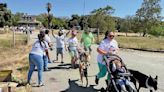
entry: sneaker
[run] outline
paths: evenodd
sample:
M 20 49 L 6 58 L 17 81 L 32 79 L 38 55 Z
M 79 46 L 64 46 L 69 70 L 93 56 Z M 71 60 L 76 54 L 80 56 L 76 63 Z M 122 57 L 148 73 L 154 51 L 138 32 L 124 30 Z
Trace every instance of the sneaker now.
M 40 83 L 39 82 L 38 87 L 45 86 L 43 83 Z
M 61 61 L 62 64 L 65 62 Z
M 48 60 L 48 63 L 52 63 L 52 61 L 50 60 Z
M 96 75 L 95 79 L 95 83 L 98 84 L 99 82 L 99 80 Z
M 31 85 L 29 81 L 28 82 L 27 80 L 26 85 Z
M 47 69 L 49 68 L 45 69 L 43 70 L 45 71 L 51 71 L 51 69 Z

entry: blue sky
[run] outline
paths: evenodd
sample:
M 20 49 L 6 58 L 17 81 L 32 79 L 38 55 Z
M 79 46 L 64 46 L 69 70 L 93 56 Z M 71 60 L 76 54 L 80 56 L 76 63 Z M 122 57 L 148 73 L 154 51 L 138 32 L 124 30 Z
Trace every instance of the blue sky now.
M 46 13 L 46 3 L 48 2 L 52 3 L 52 12 L 54 16 L 59 17 L 67 16 L 69 17 L 73 14 L 84 15 L 89 14 L 92 10 L 97 9 L 101 7 L 106 7 L 104 6 L 108 5 L 112 6 L 115 10 L 114 16 L 122 17 L 122 18 L 128 15 L 134 15 L 137 10 L 138 9 L 139 9 L 143 0 L 0 0 L 0 2 L 6 3 L 8 4 L 8 8 L 12 10 L 13 13 L 20 12 L 28 13 L 28 14 L 32 15 L 36 15 L 42 13 Z M 162 10 L 162 16 L 164 16 L 164 0 L 161 0 L 161 5 L 163 9 Z M 85 9 L 84 6 L 84 1 L 85 3 Z

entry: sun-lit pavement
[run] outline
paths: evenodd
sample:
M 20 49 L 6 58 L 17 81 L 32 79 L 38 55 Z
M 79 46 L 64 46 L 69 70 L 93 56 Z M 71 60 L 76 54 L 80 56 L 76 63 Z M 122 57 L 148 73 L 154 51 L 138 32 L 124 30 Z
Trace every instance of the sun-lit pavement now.
M 64 65 L 60 63 L 60 58 L 59 56 L 59 61 L 54 62 L 56 63 L 51 63 L 48 65 L 51 70 L 43 73 L 43 78 L 45 85 L 46 86 L 40 87 L 33 87 L 32 89 L 33 91 L 32 92 L 65 92 L 97 92 L 101 87 L 105 87 L 105 79 L 106 77 L 100 80 L 99 85 L 95 85 L 94 79 L 95 81 L 95 75 L 97 74 L 98 70 L 98 68 L 96 60 L 97 53 L 96 51 L 97 45 L 95 45 L 91 47 L 93 49 L 91 61 L 91 66 L 89 66 L 88 77 L 89 75 L 89 86 L 87 87 L 84 86 L 86 85 L 82 85 L 79 79 L 79 73 L 78 69 L 71 69 L 69 63 L 70 65 L 70 58 L 68 52 L 65 51 L 64 61 Z M 138 70 L 148 75 L 152 75 L 154 78 L 157 74 L 159 79 L 158 81 L 159 85 L 159 90 L 155 92 L 164 92 L 164 87 L 163 89 L 164 83 L 164 78 L 163 80 L 164 72 L 163 74 L 164 68 L 164 55 L 160 53 L 153 53 L 137 51 L 129 50 L 120 50 L 120 55 L 123 60 L 126 64 L 128 68 L 132 68 L 133 69 Z M 37 72 L 34 72 L 33 76 L 32 77 L 32 83 L 37 83 Z M 56 50 L 54 49 L 51 53 L 51 60 L 54 60 L 56 56 Z M 140 92 L 150 92 L 146 89 L 145 89 L 141 88 Z M 37 84 L 32 84 L 35 85 Z M 69 80 L 70 78 L 70 82 Z

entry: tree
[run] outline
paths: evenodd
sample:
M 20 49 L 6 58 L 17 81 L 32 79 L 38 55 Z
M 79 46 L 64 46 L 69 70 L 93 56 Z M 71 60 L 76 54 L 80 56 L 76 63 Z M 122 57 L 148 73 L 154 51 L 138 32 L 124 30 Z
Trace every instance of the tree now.
M 89 26 L 88 20 L 89 16 L 85 15 L 87 16 L 81 16 L 81 21 L 80 19 L 79 25 L 80 25 L 82 30 L 84 30 L 88 28 Z
M 52 17 L 53 17 L 51 13 L 50 15 L 50 12 L 52 8 L 52 4 L 48 2 L 46 6 L 47 11 L 48 13 L 47 17 L 48 21 L 48 28 L 50 28 L 51 20 L 52 22 Z
M 110 15 L 114 13 L 114 9 L 110 6 L 106 6 L 106 7 L 93 10 L 91 13 L 92 15 L 93 13 L 93 17 L 90 19 L 94 19 L 93 20 L 89 22 L 93 22 L 97 25 L 93 25 L 96 29 L 97 27 L 97 43 L 99 43 L 99 32 L 104 32 L 108 30 L 110 31 L 114 31 L 115 29 L 115 21 Z
M 12 14 L 12 25 L 17 26 L 18 25 L 18 21 L 20 21 L 22 16 L 25 14 L 23 13 L 17 12 L 16 14 Z
M 79 16 L 75 14 L 73 14 L 71 19 L 70 20 L 68 24 L 69 27 L 79 26 L 80 20 L 81 19 L 80 16 Z
M 100 30 L 102 32 L 104 32 L 108 30 L 113 31 L 115 30 L 115 21 L 110 15 L 114 13 L 114 9 L 110 6 L 106 6 L 106 7 L 93 10 L 91 13 L 91 14 L 95 15 L 91 18 L 93 19 L 92 22 L 93 22 L 97 25 L 93 25 Z
M 7 8 L 7 4 L 2 4 L 1 2 L 0 7 L 0 27 L 2 27 L 6 25 L 11 26 L 12 24 L 12 14 L 10 10 L 8 9 Z
M 141 8 L 137 10 L 136 14 L 136 18 L 137 16 L 139 20 L 138 21 L 142 26 L 141 25 L 143 32 L 143 36 L 145 36 L 148 32 L 148 31 L 152 30 L 152 27 L 158 25 L 158 21 L 162 20 L 161 19 L 160 12 L 161 14 L 161 10 L 160 1 L 162 0 L 143 0 L 143 2 Z

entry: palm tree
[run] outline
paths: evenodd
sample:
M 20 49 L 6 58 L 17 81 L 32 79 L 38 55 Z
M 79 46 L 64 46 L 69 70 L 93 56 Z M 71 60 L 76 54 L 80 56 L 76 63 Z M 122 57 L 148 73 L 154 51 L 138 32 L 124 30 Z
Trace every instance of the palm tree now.
M 50 23 L 52 19 L 52 15 L 51 17 L 50 12 L 52 8 L 52 4 L 48 2 L 46 6 L 46 7 L 48 14 L 47 19 L 48 17 L 48 28 L 50 28 Z

